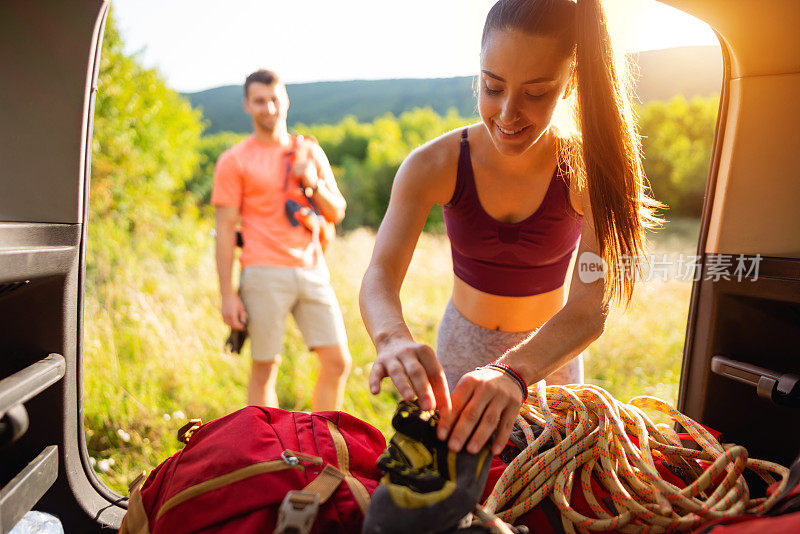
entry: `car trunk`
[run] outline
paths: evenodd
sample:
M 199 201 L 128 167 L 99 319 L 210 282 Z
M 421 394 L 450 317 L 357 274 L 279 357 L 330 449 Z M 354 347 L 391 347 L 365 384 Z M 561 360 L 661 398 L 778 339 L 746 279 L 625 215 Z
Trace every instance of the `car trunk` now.
M 792 0 L 753 2 L 745 0 L 669 0 L 664 2 L 707 21 L 718 33 L 725 58 L 725 70 L 712 161 L 707 187 L 697 254 L 705 256 L 703 274 L 693 287 L 683 359 L 678 410 L 722 432 L 725 440 L 743 444 L 753 456 L 789 465 L 800 450 L 800 350 L 796 344 L 800 341 L 800 210 L 796 209 L 800 193 L 800 100 L 800 45 L 795 27 L 800 18 L 800 4 Z M 755 261 L 759 271 L 745 278 L 715 279 L 712 264 L 720 262 L 721 255 Z
M 83 433 L 81 383 L 83 279 L 93 103 L 100 41 L 108 4 L 99 0 L 30 0 L 0 4 L 0 99 L 0 155 L 3 189 L 0 199 L 0 323 L 0 439 L 10 443 L 14 428 L 25 432 L 4 450 L 0 476 L 0 528 L 6 531 L 31 507 L 58 514 L 68 531 L 98 530 L 102 524 L 118 527 L 127 503 L 99 482 L 88 462 Z M 713 154 L 697 251 L 708 262 L 713 254 L 761 256 L 758 275 L 745 280 L 698 280 L 693 286 L 680 385 L 679 410 L 723 432 L 725 439 L 746 445 L 753 456 L 788 464 L 800 450 L 800 410 L 791 375 L 800 375 L 800 355 L 794 343 L 800 340 L 800 187 L 796 169 L 800 168 L 800 46 L 796 32 L 800 6 L 795 0 L 669 0 L 664 2 L 705 20 L 718 32 L 726 64 Z

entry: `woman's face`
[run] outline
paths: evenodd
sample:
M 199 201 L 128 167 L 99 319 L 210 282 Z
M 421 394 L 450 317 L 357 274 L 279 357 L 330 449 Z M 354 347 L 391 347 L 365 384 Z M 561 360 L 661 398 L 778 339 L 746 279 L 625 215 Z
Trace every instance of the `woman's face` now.
M 481 55 L 481 73 L 479 78 L 478 101 L 479 113 L 490 134 L 492 141 L 499 152 L 506 155 L 520 155 L 536 143 L 548 127 L 558 102 L 563 97 L 572 73 L 572 62 L 555 38 L 527 33 L 517 30 L 494 30 L 488 34 Z

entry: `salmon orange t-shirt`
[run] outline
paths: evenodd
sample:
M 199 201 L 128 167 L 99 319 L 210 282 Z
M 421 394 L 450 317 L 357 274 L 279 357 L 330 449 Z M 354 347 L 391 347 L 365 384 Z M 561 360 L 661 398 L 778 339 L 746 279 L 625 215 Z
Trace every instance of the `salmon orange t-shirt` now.
M 288 154 L 294 147 L 262 142 L 252 135 L 221 154 L 216 164 L 211 202 L 215 206 L 236 206 L 240 212 L 242 237 L 244 242 L 240 258 L 242 268 L 253 265 L 262 265 L 296 267 L 313 267 L 322 257 L 321 247 L 310 231 L 301 225 L 291 226 L 285 211 L 285 184 L 288 168 Z M 299 179 L 291 175 L 289 187 L 299 187 Z M 317 163 L 318 175 L 323 179 L 320 167 Z

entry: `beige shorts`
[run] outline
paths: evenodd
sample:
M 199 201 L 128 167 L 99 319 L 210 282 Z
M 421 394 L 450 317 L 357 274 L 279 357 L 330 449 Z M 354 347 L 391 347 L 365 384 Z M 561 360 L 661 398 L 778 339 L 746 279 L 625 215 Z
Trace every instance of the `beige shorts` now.
M 309 349 L 333 345 L 346 346 L 347 341 L 344 323 L 337 299 L 330 284 L 330 274 L 325 263 L 321 261 L 318 267 L 306 268 L 256 265 L 246 267 L 242 273 L 240 284 L 240 292 L 247 314 L 248 331 L 251 341 L 251 354 L 254 361 L 271 361 L 281 353 L 287 314 L 292 314 Z

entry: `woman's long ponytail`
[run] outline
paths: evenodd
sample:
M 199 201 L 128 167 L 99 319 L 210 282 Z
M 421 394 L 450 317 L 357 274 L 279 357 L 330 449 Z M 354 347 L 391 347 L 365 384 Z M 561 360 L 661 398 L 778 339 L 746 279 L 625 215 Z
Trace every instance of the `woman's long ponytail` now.
M 612 300 L 629 304 L 639 270 L 639 260 L 643 260 L 646 229 L 658 226 L 662 221 L 656 214 L 655 210 L 664 206 L 646 193 L 648 189 L 641 162 L 641 145 L 631 103 L 631 92 L 627 70 L 619 67 L 616 63 L 603 9 L 600 0 L 577 0 L 575 18 L 577 94 L 577 124 L 581 134 L 575 145 L 571 163 L 579 184 L 587 188 L 593 215 L 593 222 L 602 257 L 606 264 L 604 304 Z

